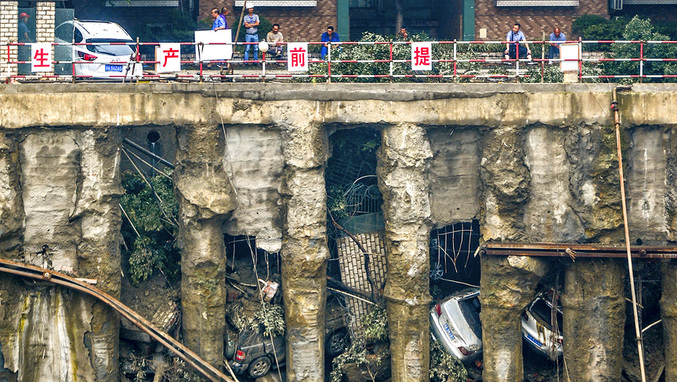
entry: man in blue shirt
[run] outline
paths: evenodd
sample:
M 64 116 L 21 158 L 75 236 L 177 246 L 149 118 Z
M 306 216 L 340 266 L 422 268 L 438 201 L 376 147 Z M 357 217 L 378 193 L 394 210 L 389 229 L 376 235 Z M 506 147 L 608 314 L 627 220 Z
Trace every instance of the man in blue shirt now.
M 211 10 L 211 14 L 214 19 L 212 27 L 212 30 L 217 30 L 226 29 L 225 18 L 226 17 L 221 17 L 221 15 L 218 9 L 219 8 L 214 8 Z
M 328 26 L 327 31 L 322 34 L 321 37 L 321 42 L 340 42 L 340 38 L 338 34 L 339 33 L 334 32 L 334 27 L 332 26 Z M 321 59 L 324 60 L 328 52 L 328 44 L 323 44 L 322 48 L 321 49 Z
M 531 60 L 531 51 L 527 42 L 521 44 L 518 42 L 522 41 L 526 41 L 526 38 L 522 31 L 520 31 L 520 24 L 516 22 L 513 26 L 511 31 L 507 33 L 506 40 L 507 42 L 505 51 L 504 52 L 506 60 L 511 59 L 516 59 L 517 55 L 516 54 L 517 51 L 516 48 L 519 47 L 519 58 L 522 59 L 526 57 L 529 60 Z
M 549 53 L 548 57 L 549 59 L 560 58 L 560 43 L 566 41 L 566 37 L 564 33 L 561 33 L 560 28 L 556 27 L 553 33 L 551 33 L 549 37 L 550 41 Z M 559 43 L 554 43 L 555 41 L 559 41 Z
M 245 28 L 245 42 L 252 43 L 256 44 L 246 45 L 244 57 L 245 62 L 249 60 L 249 52 L 251 47 L 253 46 L 254 52 L 254 60 L 258 62 L 258 46 L 259 38 L 258 33 L 259 19 L 258 15 L 254 14 L 253 5 L 248 5 L 247 12 L 248 10 L 248 14 L 244 16 L 243 24 Z

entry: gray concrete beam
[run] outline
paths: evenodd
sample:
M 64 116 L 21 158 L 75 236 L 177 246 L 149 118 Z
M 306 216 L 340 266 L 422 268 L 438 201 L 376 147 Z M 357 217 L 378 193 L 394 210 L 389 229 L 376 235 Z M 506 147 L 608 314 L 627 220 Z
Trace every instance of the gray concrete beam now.
M 625 320 L 624 268 L 621 260 L 611 259 L 579 259 L 566 269 L 564 294 L 562 296 L 563 316 L 564 358 L 571 380 L 586 382 L 613 381 L 621 380 L 623 353 L 623 339 Z
M 326 268 L 329 255 L 326 232 L 326 196 L 324 170 L 328 147 L 326 132 L 321 125 L 308 118 L 295 120 L 288 119 L 281 125 L 283 142 L 282 149 L 285 160 L 284 194 L 286 208 L 281 255 L 282 263 L 282 286 L 285 309 L 287 376 L 287 381 L 324 382 L 325 367 L 324 340 L 325 312 L 327 292 L 326 283 Z
M 174 184 L 179 203 L 179 244 L 182 250 L 182 262 L 181 298 L 183 313 L 183 329 L 186 345 L 215 367 L 222 367 L 225 327 L 226 294 L 225 289 L 225 252 L 222 223 L 237 206 L 234 190 L 230 180 L 223 166 L 225 143 L 221 128 L 216 125 L 203 125 L 188 129 L 180 129 L 174 176 Z
M 431 300 L 429 292 L 429 256 L 430 214 L 429 185 L 426 173 L 432 154 L 425 129 L 415 124 L 400 124 L 385 127 L 382 132 L 382 141 L 378 153 L 377 177 L 383 198 L 387 262 L 387 280 L 384 294 L 387 303 L 388 323 L 390 334 L 391 372 L 393 381 L 429 381 L 429 330 L 428 307 Z

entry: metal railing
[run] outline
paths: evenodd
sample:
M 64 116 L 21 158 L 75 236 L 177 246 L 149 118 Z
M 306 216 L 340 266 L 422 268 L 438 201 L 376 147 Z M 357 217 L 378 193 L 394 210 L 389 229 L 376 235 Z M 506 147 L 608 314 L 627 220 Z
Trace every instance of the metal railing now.
M 280 79 L 306 81 L 344 81 L 348 80 L 397 81 L 428 81 L 449 82 L 491 80 L 534 81 L 534 77 L 542 83 L 546 73 L 552 65 L 570 61 L 576 62 L 578 80 L 608 81 L 621 79 L 663 81 L 677 78 L 677 63 L 671 71 L 661 73 L 659 66 L 677 62 L 677 41 L 576 40 L 557 43 L 576 44 L 578 48 L 578 58 L 564 59 L 549 59 L 546 54 L 550 41 L 526 41 L 538 54 L 531 59 L 519 56 L 519 49 L 515 48 L 516 58 L 505 59 L 504 52 L 506 45 L 516 43 L 501 41 L 432 41 L 433 50 L 431 58 L 433 70 L 424 72 L 411 70 L 411 41 L 339 42 L 309 42 L 309 72 L 286 72 L 287 59 L 272 59 L 264 52 L 260 52 L 261 60 L 243 60 L 241 51 L 245 46 L 259 43 L 213 43 L 204 45 L 230 45 L 235 54 L 229 60 L 200 60 L 194 52 L 204 44 L 191 42 L 179 43 L 184 53 L 181 58 L 181 71 L 170 74 L 157 74 L 151 68 L 160 61 L 145 58 L 141 53 L 159 46 L 159 42 L 115 43 L 51 43 L 53 49 L 64 48 L 71 53 L 78 46 L 130 45 L 134 52 L 126 61 L 53 60 L 54 65 L 70 65 L 70 74 L 39 73 L 8 75 L 5 70 L 0 75 L 5 81 L 16 80 L 47 79 L 75 81 L 93 79 L 92 75 L 78 73 L 78 67 L 103 64 L 123 66 L 123 72 L 108 74 L 106 78 L 139 81 L 166 80 L 262 80 Z M 0 61 L 0 65 L 12 64 L 25 65 L 32 63 L 23 56 L 21 60 L 12 58 L 14 49 L 28 49 L 29 43 L 0 44 L 6 48 L 6 56 Z M 319 57 L 318 48 L 327 43 L 328 50 L 325 60 Z M 143 73 L 139 73 L 136 64 L 144 65 Z M 606 46 L 595 52 L 587 48 Z M 603 52 L 616 49 L 613 55 Z M 613 72 L 620 69 L 628 72 Z M 653 51 L 647 55 L 648 47 Z M 621 49 L 626 45 L 631 49 Z

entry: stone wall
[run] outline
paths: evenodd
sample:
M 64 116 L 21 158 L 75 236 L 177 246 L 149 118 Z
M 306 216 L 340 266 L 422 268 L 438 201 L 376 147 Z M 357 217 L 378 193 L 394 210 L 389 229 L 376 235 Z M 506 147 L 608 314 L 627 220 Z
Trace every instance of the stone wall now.
M 547 241 L 621 245 L 623 240 L 614 134 L 610 110 L 611 89 L 608 84 L 535 85 L 427 84 L 214 84 L 206 90 L 203 84 L 5 84 L 0 102 L 0 256 L 68 270 L 101 280 L 101 287 L 113 295 L 119 292 L 119 257 L 116 238 L 120 217 L 117 209 L 120 130 L 150 126 L 177 130 L 175 186 L 180 199 L 183 284 L 182 295 L 185 343 L 216 365 L 222 358 L 222 319 L 225 311 L 223 233 L 261 236 L 268 251 L 280 249 L 287 332 L 287 375 L 290 380 L 323 380 L 327 249 L 324 169 L 328 155 L 327 133 L 333 129 L 371 127 L 382 131 L 377 178 L 383 198 L 387 268 L 385 294 L 389 316 L 393 381 L 428 380 L 429 234 L 432 227 L 478 218 L 484 241 L 527 243 Z M 104 380 L 115 371 L 117 327 L 106 324 L 105 310 L 71 292 L 42 287 L 27 288 L 13 278 L 2 275 L 0 289 L 5 315 L 0 325 L 0 340 L 7 367 L 23 376 L 47 380 Z M 677 234 L 674 136 L 677 122 L 670 108 L 677 102 L 677 85 L 635 85 L 632 91 L 619 93 L 628 194 L 631 240 L 666 246 Z M 565 356 L 573 380 L 619 380 L 623 326 L 623 265 L 616 261 L 578 261 L 567 267 L 564 302 Z M 486 381 L 518 380 L 523 376 L 519 312 L 533 296 L 537 282 L 553 266 L 549 261 L 512 256 L 482 259 L 482 308 Z M 674 354 L 674 299 L 663 298 L 668 354 Z M 37 324 L 48 322 L 59 331 L 41 338 Z M 51 359 L 24 358 L 38 348 L 51 350 Z M 675 363 L 669 363 L 665 374 L 676 375 Z M 76 359 L 77 369 L 62 362 L 65 358 Z M 669 281 L 674 265 L 663 267 Z M 593 351 L 575 347 L 593 343 Z M 35 257 L 47 245 L 46 257 Z M 584 351 L 589 357 L 571 357 Z
M 19 41 L 18 40 L 18 2 L 14 1 L 2 1 L 0 4 L 0 43 L 5 44 Z M 5 54 L 0 56 L 0 71 L 3 77 L 8 77 L 17 73 L 17 64 L 13 63 L 9 63 L 17 60 L 18 50 L 17 46 L 12 46 L 10 49 L 9 57 Z

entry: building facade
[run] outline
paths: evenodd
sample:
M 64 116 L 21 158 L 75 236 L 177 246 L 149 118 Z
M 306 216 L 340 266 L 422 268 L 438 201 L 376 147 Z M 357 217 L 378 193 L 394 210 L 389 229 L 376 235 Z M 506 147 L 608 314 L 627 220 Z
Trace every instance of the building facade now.
M 572 24 L 575 19 L 585 14 L 597 15 L 609 18 L 609 3 L 604 0 L 545 0 L 541 1 L 529 0 L 475 0 L 475 28 L 474 35 L 476 40 L 505 40 L 507 34 L 515 23 L 521 23 L 521 29 L 528 40 L 541 40 L 544 36 L 548 37 L 555 27 L 559 27 L 569 38 L 573 38 L 572 32 Z

